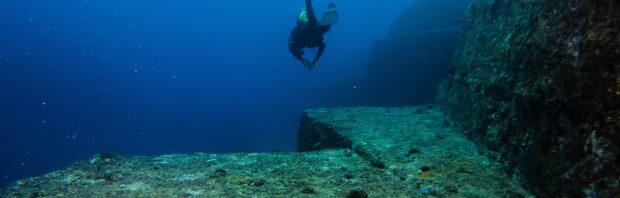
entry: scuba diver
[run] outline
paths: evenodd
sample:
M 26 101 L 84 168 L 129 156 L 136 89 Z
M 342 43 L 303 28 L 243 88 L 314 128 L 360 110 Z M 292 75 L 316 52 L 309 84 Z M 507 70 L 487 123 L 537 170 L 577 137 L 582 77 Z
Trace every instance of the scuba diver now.
M 317 20 L 312 4 L 311 0 L 305 0 L 306 5 L 306 9 L 300 13 L 297 19 L 297 24 L 291 32 L 289 39 L 289 49 L 293 56 L 303 64 L 306 69 L 313 70 L 317 65 L 317 63 L 326 48 L 323 35 L 330 30 L 332 25 L 338 22 L 338 16 L 335 3 L 329 3 L 327 11 L 322 16 L 320 21 Z M 303 48 L 316 48 L 318 47 L 318 52 L 312 60 L 308 60 L 303 57 L 304 53 Z

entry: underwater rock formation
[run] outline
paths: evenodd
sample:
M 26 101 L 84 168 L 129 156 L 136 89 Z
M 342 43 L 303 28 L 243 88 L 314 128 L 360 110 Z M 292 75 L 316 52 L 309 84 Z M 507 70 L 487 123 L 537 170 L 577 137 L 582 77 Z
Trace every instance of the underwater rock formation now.
M 413 1 L 412 5 L 403 12 L 390 27 L 388 34 L 389 37 L 405 37 L 412 34 L 433 30 L 444 29 L 452 27 L 460 27 L 461 23 L 460 22 L 467 7 L 471 2 L 471 0 L 419 0 Z
M 493 151 L 515 172 L 522 173 L 527 184 L 540 197 L 612 197 L 620 194 L 620 83 L 620 5 L 616 0 L 524 1 L 502 0 L 477 0 L 470 7 L 463 25 L 462 40 L 455 59 L 454 71 L 443 85 L 437 99 L 457 126 L 463 129 L 470 138 Z
M 368 94 L 365 98 L 373 105 L 391 106 L 414 105 L 420 105 L 432 103 L 436 94 L 441 81 L 445 78 L 451 65 L 453 56 L 458 42 L 458 29 L 446 29 L 436 31 L 413 34 L 406 37 L 392 38 L 375 41 L 369 62 L 366 79 L 366 83 L 362 86 Z
M 367 93 L 365 97 L 371 105 L 391 106 L 408 105 L 419 105 L 432 103 L 438 87 L 441 82 L 446 76 L 451 65 L 458 41 L 460 20 L 463 16 L 469 0 L 421 0 L 416 2 L 401 14 L 397 20 L 393 23 L 386 38 L 374 42 L 368 65 L 366 80 L 361 87 Z
M 444 115 L 437 108 L 421 107 L 389 108 L 358 108 L 314 109 L 304 112 L 304 121 L 301 126 L 301 150 L 311 152 L 291 153 L 250 153 L 216 154 L 197 153 L 153 156 L 119 156 L 112 154 L 99 154 L 90 159 L 76 162 L 68 168 L 37 177 L 21 180 L 8 187 L 0 188 L 0 197 L 299 197 L 533 197 L 508 175 L 504 173 L 500 164 L 478 153 L 475 144 L 446 124 Z M 339 134 L 334 141 L 322 141 L 327 139 L 316 138 L 304 139 L 316 133 L 318 138 L 324 133 Z M 349 148 L 339 148 L 346 138 Z M 383 163 L 385 167 L 379 167 L 372 162 Z

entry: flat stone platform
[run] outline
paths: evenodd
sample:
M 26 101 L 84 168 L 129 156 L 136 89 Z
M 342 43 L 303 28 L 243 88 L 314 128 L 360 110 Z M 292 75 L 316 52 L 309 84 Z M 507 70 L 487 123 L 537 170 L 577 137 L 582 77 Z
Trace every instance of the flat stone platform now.
M 99 154 L 90 159 L 76 162 L 67 168 L 41 176 L 18 181 L 12 185 L 0 189 L 0 197 L 456 197 L 533 197 L 519 186 L 517 182 L 503 171 L 500 164 L 481 155 L 475 145 L 453 129 L 442 113 L 431 106 L 417 107 L 389 108 L 350 108 L 312 109 L 303 113 L 299 134 L 299 153 L 252 153 L 212 154 L 200 153 L 153 156 L 117 156 L 113 154 Z

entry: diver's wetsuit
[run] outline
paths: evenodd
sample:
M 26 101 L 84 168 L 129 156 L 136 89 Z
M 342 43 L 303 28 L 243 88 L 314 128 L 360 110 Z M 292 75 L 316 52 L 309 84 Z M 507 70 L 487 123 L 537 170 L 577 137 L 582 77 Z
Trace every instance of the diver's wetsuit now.
M 295 27 L 291 32 L 289 39 L 289 49 L 293 56 L 304 64 L 304 66 L 309 67 L 308 69 L 312 69 L 311 67 L 316 66 L 317 62 L 325 50 L 325 46 L 324 39 L 323 35 L 331 29 L 331 25 L 319 25 L 313 8 L 311 0 L 305 0 L 306 6 L 306 12 L 308 21 L 304 23 L 298 23 Z M 311 63 L 312 66 L 307 65 L 308 61 L 303 58 L 303 48 L 314 48 L 316 47 L 320 48 L 318 52 Z

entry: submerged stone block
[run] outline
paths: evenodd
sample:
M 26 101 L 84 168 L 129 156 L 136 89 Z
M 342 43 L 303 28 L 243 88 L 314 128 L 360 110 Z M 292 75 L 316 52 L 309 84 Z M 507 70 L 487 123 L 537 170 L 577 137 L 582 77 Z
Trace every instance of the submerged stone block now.
M 439 85 L 446 76 L 451 66 L 458 42 L 460 31 L 460 21 L 470 0 L 421 0 L 419 1 L 412 1 L 412 5 L 403 12 L 392 24 L 386 37 L 375 41 L 367 61 L 362 64 L 367 66 L 366 74 L 356 80 L 357 90 L 349 95 L 357 96 L 353 101 L 363 101 L 363 105 L 382 106 L 397 106 L 420 105 L 433 103 Z
M 110 158 L 105 155 L 97 155 L 89 160 L 79 161 L 67 168 L 38 177 L 21 180 L 8 187 L 0 188 L 0 197 L 422 197 L 426 196 L 449 197 L 532 197 L 519 184 L 503 171 L 500 164 L 480 155 L 475 145 L 460 134 L 442 124 L 445 116 L 436 109 L 425 107 L 409 107 L 405 108 L 349 108 L 308 110 L 304 113 L 300 137 L 311 137 L 300 147 L 301 153 L 248 153 L 214 154 L 199 153 L 151 156 L 117 156 Z M 325 133 L 332 138 L 313 138 Z M 107 178 L 110 173 L 121 177 Z M 382 163 L 384 167 L 380 167 L 375 163 Z
M 367 74 L 360 87 L 365 93 L 364 97 L 370 104 L 391 105 L 389 106 L 411 104 L 420 105 L 432 103 L 436 94 L 440 83 L 447 75 L 452 62 L 458 41 L 459 32 L 458 28 L 451 27 L 446 29 L 432 30 L 425 32 L 419 32 L 404 36 L 396 37 L 392 37 L 375 41 L 368 64 Z
M 614 0 L 532 1 L 495 0 L 477 0 L 471 5 L 464 21 L 461 38 L 454 65 L 454 71 L 442 86 L 438 100 L 453 122 L 477 143 L 496 152 L 514 171 L 523 173 L 529 187 L 542 197 L 612 197 L 620 194 L 620 162 L 619 158 L 620 148 L 620 60 L 620 4 Z
M 303 113 L 298 139 L 298 151 L 311 151 L 329 148 L 345 148 L 350 149 L 365 159 L 372 165 L 378 168 L 384 168 L 394 164 L 406 162 L 412 149 L 419 147 L 439 149 L 442 144 L 432 145 L 439 142 L 464 141 L 462 145 L 454 142 L 454 148 L 462 148 L 462 150 L 474 149 L 462 136 L 454 132 L 451 127 L 446 127 L 443 123 L 444 115 L 432 106 L 422 106 L 420 107 L 384 108 L 371 108 L 367 107 L 315 109 L 308 110 Z

